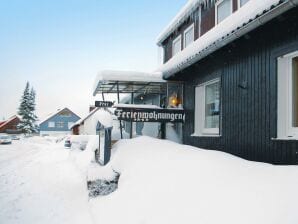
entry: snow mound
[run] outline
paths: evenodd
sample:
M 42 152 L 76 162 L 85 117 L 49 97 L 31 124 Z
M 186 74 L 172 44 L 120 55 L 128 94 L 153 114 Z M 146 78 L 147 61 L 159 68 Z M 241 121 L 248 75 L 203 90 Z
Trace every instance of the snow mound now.
M 97 121 L 101 123 L 101 124 L 107 128 L 112 127 L 113 127 L 113 116 L 108 112 L 104 110 L 98 110 L 94 115 L 94 117 L 95 121 Z M 93 123 L 97 124 L 97 122 L 93 122 Z M 96 127 L 95 128 L 96 130 Z
M 277 166 L 247 161 L 221 152 L 204 150 L 171 142 L 166 140 L 159 140 L 147 137 L 140 137 L 132 140 L 121 140 L 114 147 L 115 152 L 108 167 L 120 173 L 120 177 L 117 191 L 105 197 L 95 198 L 90 201 L 92 212 L 96 219 L 106 224 L 123 223 L 138 224 L 142 223 L 151 224 L 177 223 L 198 224 L 198 223 L 211 224 L 225 223 L 230 224 L 268 224 L 281 223 L 294 224 L 298 223 L 297 203 L 298 199 L 297 191 L 298 187 L 298 166 Z M 109 171 L 105 170 L 103 176 Z

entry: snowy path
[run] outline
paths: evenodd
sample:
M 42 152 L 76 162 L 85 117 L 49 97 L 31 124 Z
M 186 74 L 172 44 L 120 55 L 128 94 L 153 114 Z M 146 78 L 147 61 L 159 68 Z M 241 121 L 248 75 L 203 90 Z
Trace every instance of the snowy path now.
M 74 165 L 69 159 L 69 151 L 63 148 L 63 145 L 57 145 L 40 138 L 33 138 L 35 139 L 16 141 L 11 145 L 0 145 L 0 223 L 10 224 L 14 223 L 27 224 L 41 223 L 45 224 L 49 223 L 53 224 L 82 223 L 86 224 L 93 223 L 92 218 L 89 212 L 89 207 L 85 179 L 80 174 Z

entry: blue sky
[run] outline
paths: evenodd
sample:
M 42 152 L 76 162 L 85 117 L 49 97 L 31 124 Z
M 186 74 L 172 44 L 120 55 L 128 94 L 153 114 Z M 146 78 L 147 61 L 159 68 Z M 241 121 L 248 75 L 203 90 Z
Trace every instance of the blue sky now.
M 92 92 L 93 83 L 97 72 L 103 69 L 116 69 L 150 71 L 156 69 L 158 62 L 158 52 L 156 44 L 156 37 L 188 0 L 120 0 L 116 1 L 106 0 L 50 0 L 46 1 L 34 0 L 7 0 L 0 3 L 0 84 L 0 121 L 3 117 L 7 118 L 15 114 L 27 79 L 37 91 L 37 115 L 41 118 L 58 109 L 66 106 L 73 110 L 80 115 L 88 113 L 88 106 L 93 103 Z

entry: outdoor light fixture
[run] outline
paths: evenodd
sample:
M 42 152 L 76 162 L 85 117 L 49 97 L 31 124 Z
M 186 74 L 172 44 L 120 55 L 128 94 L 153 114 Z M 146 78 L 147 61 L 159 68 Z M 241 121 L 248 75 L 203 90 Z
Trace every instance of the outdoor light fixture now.
M 169 106 L 172 107 L 178 107 L 178 106 L 180 103 L 180 101 L 176 93 L 173 93 L 169 98 Z

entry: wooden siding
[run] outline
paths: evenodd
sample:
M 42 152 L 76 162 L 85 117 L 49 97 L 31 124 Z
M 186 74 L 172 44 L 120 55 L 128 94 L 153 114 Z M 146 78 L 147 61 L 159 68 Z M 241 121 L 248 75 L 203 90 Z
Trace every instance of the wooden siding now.
M 184 32 L 187 28 L 193 24 L 194 24 L 194 38 L 195 40 L 199 38 L 200 28 L 199 13 L 199 9 L 196 9 L 185 22 L 171 35 L 164 41 L 162 45 L 164 49 L 164 63 L 171 59 L 172 55 L 172 46 L 173 40 L 174 40 L 180 35 L 181 35 L 182 45 L 182 51 L 184 47 L 183 42 L 184 44 Z
M 180 35 L 182 36 L 182 44 L 183 42 L 184 44 L 183 33 L 193 22 L 194 24 L 194 32 L 195 34 L 194 39 L 196 40 L 201 36 L 203 35 L 215 26 L 215 8 L 214 4 L 212 7 L 206 7 L 201 9 L 201 18 L 200 15 L 200 9 L 198 8 L 193 12 L 185 22 L 166 39 L 162 44 L 164 51 L 164 64 L 172 58 L 172 44 L 174 39 Z M 235 12 L 238 8 L 238 0 L 232 0 L 233 8 L 233 12 Z M 182 50 L 183 48 L 183 44 L 182 45 Z
M 233 1 L 232 5 L 233 3 L 233 12 L 237 11 L 238 7 L 238 0 L 231 0 Z
M 210 7 L 212 8 L 203 8 L 201 14 L 201 36 L 203 35 L 215 26 L 215 6 Z
M 20 119 L 17 117 L 16 117 L 13 119 L 8 123 L 0 128 L 0 133 L 6 133 L 10 131 L 10 132 L 13 131 L 20 131 L 17 129 L 17 125 L 20 123 Z
M 285 54 L 298 50 L 298 7 L 265 25 L 259 28 L 240 39 L 214 53 L 203 60 L 175 75 L 175 78 L 185 81 L 185 91 L 184 106 L 187 115 L 185 124 L 183 128 L 184 139 L 184 143 L 202 148 L 222 151 L 236 155 L 249 160 L 267 162 L 275 164 L 298 164 L 298 141 L 272 140 L 277 137 L 277 58 Z M 194 130 L 195 85 L 214 79 L 216 77 L 221 77 L 221 104 L 222 108 L 221 115 L 221 137 L 191 137 Z M 247 88 L 241 88 L 241 86 L 247 86 Z

